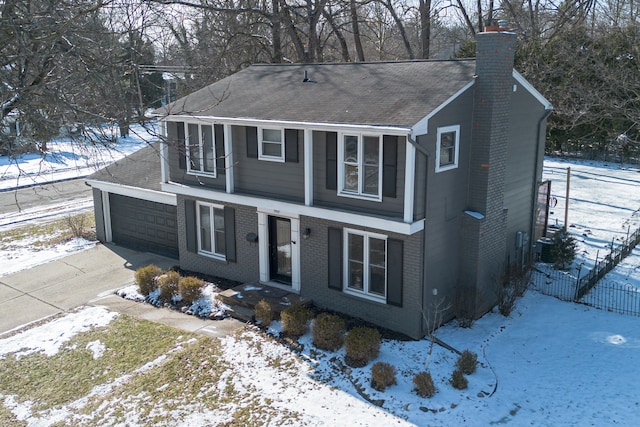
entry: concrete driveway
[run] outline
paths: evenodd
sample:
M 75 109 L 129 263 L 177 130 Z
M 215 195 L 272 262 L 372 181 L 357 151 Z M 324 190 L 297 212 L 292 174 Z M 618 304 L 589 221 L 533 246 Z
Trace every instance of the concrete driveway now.
M 242 323 L 231 319 L 219 321 L 204 320 L 167 309 L 159 309 L 147 304 L 126 300 L 114 294 L 115 290 L 133 284 L 135 269 L 152 263 L 166 270 L 177 264 L 176 260 L 148 253 L 131 250 L 112 244 L 99 244 L 93 248 L 26 270 L 0 278 L 0 334 L 56 314 L 65 312 L 82 305 L 93 305 L 104 306 L 112 310 L 179 328 L 212 336 L 222 336 L 240 327 Z

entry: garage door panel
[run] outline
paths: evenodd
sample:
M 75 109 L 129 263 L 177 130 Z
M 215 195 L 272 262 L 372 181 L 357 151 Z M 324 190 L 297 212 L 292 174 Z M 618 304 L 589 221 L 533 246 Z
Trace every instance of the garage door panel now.
M 136 249 L 163 254 L 178 258 L 178 243 L 176 227 L 176 210 L 174 206 L 113 194 L 109 194 L 113 241 L 119 244 Z

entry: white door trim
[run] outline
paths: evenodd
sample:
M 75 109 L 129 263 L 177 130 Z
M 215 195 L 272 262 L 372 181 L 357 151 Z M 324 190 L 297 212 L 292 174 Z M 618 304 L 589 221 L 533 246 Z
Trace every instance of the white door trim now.
M 258 236 L 259 256 L 260 282 L 295 292 L 300 292 L 300 279 L 301 275 L 300 260 L 300 231 L 299 218 L 297 214 L 289 214 L 282 212 L 275 212 L 272 210 L 263 210 L 259 209 L 257 212 L 258 216 Z M 290 287 L 270 281 L 269 260 L 269 233 L 268 220 L 270 215 L 289 219 L 291 222 L 291 242 L 292 282 Z

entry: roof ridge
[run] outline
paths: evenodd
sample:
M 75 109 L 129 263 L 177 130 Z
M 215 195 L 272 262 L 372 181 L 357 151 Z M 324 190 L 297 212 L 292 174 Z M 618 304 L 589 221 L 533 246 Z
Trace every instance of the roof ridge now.
M 325 62 L 303 63 L 254 63 L 249 67 L 261 67 L 282 66 L 286 67 L 312 66 L 330 66 L 343 65 L 347 66 L 354 65 L 369 65 L 392 64 L 423 63 L 450 62 L 457 62 L 474 61 L 476 58 L 452 58 L 448 59 L 429 59 L 397 60 L 374 61 L 352 62 Z

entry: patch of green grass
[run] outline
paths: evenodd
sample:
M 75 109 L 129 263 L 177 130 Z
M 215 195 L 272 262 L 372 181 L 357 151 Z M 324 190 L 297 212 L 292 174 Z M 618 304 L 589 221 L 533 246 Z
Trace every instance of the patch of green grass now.
M 12 353 L 0 362 L 0 372 L 4 372 L 0 379 L 0 394 L 17 394 L 19 402 L 34 401 L 34 409 L 46 409 L 69 403 L 88 394 L 95 385 L 99 385 L 134 371 L 149 361 L 158 357 L 175 347 L 179 336 L 185 333 L 147 321 L 140 321 L 124 315 L 120 315 L 105 327 L 79 334 L 60 350 L 56 355 L 49 357 L 38 352 L 18 359 Z M 97 359 L 93 359 L 93 353 L 87 347 L 87 343 L 99 340 L 106 348 L 104 354 Z
M 53 221 L 41 224 L 32 224 L 0 232 L 0 250 L 7 251 L 19 247 L 15 242 L 28 239 L 34 241 L 29 245 L 35 250 L 51 247 L 57 244 L 66 242 L 76 237 L 77 231 L 77 224 L 82 223 L 83 227 L 82 237 L 88 240 L 96 240 L 95 227 L 95 218 L 93 212 L 88 212 L 66 217 Z M 70 224 L 74 224 L 75 232 L 72 228 Z

